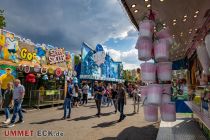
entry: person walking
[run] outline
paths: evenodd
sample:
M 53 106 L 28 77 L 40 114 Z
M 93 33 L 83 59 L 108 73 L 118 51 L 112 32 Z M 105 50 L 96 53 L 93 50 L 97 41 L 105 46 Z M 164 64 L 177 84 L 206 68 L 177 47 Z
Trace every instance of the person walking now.
M 87 82 L 85 82 L 83 88 L 82 87 L 83 95 L 83 105 L 84 103 L 87 104 L 88 100 L 88 95 L 89 87 Z
M 97 110 L 97 114 L 96 114 L 99 118 L 101 114 L 101 104 L 102 94 L 104 90 L 103 85 L 103 83 L 99 83 L 99 85 L 94 88 L 96 89 L 94 89 L 96 96 L 95 94 L 95 99 Z
M 132 96 L 133 94 L 134 108 L 134 113 L 138 112 L 137 113 L 139 112 L 140 98 L 140 90 L 139 90 L 137 85 L 135 83 L 133 86 Z M 137 112 L 136 109 L 136 104 L 137 106 Z
M 120 117 L 118 121 L 119 122 L 120 122 L 125 119 L 126 115 L 125 117 L 124 110 L 124 105 L 126 105 L 126 94 L 125 90 L 123 86 L 123 83 L 119 83 L 118 95 L 117 98 L 118 106 L 118 110 L 120 113 Z
M 111 91 L 112 87 L 110 83 L 109 83 L 106 90 L 107 94 L 107 108 L 111 103 L 111 107 L 113 105 L 112 100 L 112 96 Z
M 19 120 L 18 123 L 22 123 L 24 122 L 23 120 L 22 105 L 23 100 L 25 93 L 25 89 L 23 85 L 21 85 L 21 83 L 19 79 L 15 79 L 15 84 L 13 94 L 14 106 L 13 111 L 13 115 L 9 126 L 7 127 L 14 127 L 15 125 L 15 121 L 18 113 L 19 116 Z
M 67 111 L 68 109 L 68 114 L 67 118 L 70 118 L 71 112 L 71 105 L 72 95 L 73 95 L 71 82 L 69 80 L 68 84 L 66 96 L 64 102 L 64 117 L 63 115 L 62 119 L 66 119 Z
M 118 105 L 118 110 L 120 113 L 120 117 L 118 121 L 119 122 L 120 122 L 125 119 L 126 116 L 124 114 L 124 105 L 126 105 L 126 92 L 123 86 L 123 83 L 119 83 L 118 96 L 117 95 Z
M 79 88 L 77 84 L 75 84 L 73 90 L 73 94 L 74 106 L 79 107 Z
M 115 110 L 114 112 L 117 113 L 117 85 L 115 84 L 113 84 L 113 86 L 111 90 L 112 98 Z
M 13 102 L 12 104 L 13 92 L 13 88 L 12 90 L 13 82 L 12 84 L 11 82 L 7 84 L 7 88 L 4 93 L 3 100 L 3 106 L 6 118 L 6 120 L 2 123 L 6 124 L 10 123 L 10 106 L 12 106 Z

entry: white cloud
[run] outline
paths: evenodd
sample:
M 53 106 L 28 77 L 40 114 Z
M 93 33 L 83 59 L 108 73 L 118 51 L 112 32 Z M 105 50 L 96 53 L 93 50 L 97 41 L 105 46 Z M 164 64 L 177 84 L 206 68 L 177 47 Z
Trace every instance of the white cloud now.
M 121 51 L 113 49 L 107 49 L 106 45 L 105 48 L 104 46 L 106 52 L 108 52 L 110 56 L 111 56 L 114 61 L 122 61 L 124 69 L 134 69 L 139 68 L 139 65 L 140 61 L 138 59 L 138 53 L 136 49 L 132 49 L 128 51 Z

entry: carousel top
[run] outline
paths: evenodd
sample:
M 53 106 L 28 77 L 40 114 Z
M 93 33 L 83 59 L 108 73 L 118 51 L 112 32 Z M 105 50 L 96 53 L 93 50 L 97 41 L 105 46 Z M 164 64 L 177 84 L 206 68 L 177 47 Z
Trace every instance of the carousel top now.
M 126 12 L 136 29 L 139 30 L 139 23 L 144 17 L 147 12 L 151 9 L 154 11 L 155 18 L 159 19 L 164 27 L 168 27 L 173 38 L 174 42 L 170 50 L 170 58 L 172 61 L 180 59 L 186 57 L 192 49 L 190 48 L 193 47 L 195 39 L 198 40 L 202 40 L 203 36 L 208 31 L 203 31 L 203 26 L 207 20 L 209 24 L 210 18 L 210 0 L 201 0 L 203 1 L 197 0 L 121 0 L 121 2 L 126 11 Z

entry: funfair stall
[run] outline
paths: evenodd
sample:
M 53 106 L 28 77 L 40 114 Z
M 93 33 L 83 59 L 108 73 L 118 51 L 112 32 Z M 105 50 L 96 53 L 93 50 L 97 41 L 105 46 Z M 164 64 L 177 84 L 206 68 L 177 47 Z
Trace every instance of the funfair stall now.
M 83 80 L 87 80 L 91 81 L 91 84 L 94 81 L 113 82 L 123 82 L 124 80 L 122 79 L 123 67 L 122 62 L 116 62 L 104 51 L 103 47 L 99 44 L 97 45 L 95 50 L 94 50 L 86 43 L 82 43 L 81 48 L 81 68 L 80 79 Z
M 1 51 L 0 62 L 0 79 L 2 82 L 2 91 L 4 91 L 8 82 L 13 82 L 15 78 L 20 79 L 22 84 L 25 86 L 26 92 L 23 105 L 26 106 L 34 106 L 38 107 L 42 105 L 51 105 L 63 102 L 64 96 L 65 85 L 66 85 L 65 79 L 68 75 L 69 71 L 71 71 L 71 59 L 70 52 L 64 50 L 64 48 L 60 48 L 54 47 L 50 45 L 40 44 L 35 44 L 28 39 L 22 38 L 8 31 L 4 30 L 0 30 L 1 32 L 0 37 L 1 35 L 0 42 Z
M 173 119 L 174 109 L 172 106 L 175 101 L 176 105 L 176 112 L 186 113 L 191 111 L 196 117 L 201 127 L 204 131 L 208 138 L 210 138 L 210 113 L 209 104 L 210 98 L 209 85 L 210 81 L 209 74 L 210 63 L 209 46 L 210 37 L 209 33 L 210 27 L 210 0 L 202 0 L 202 2 L 197 0 L 138 0 L 121 0 L 121 4 L 130 20 L 139 33 L 139 35 L 136 46 L 138 53 L 139 60 L 146 61 L 154 58 L 154 63 L 145 62 L 141 65 L 142 79 L 150 86 L 142 88 L 142 93 L 147 93 L 145 101 L 145 119 L 149 121 L 158 121 L 157 108 L 154 104 L 160 106 L 161 124 L 164 124 L 164 120 L 178 122 Z M 161 88 L 160 84 L 166 84 L 165 82 L 171 83 L 172 88 L 175 88 L 174 85 L 178 84 L 177 92 L 178 96 L 173 96 L 176 95 L 172 92 L 170 101 L 166 95 L 170 95 L 164 93 L 168 90 Z M 168 104 L 170 105 L 164 106 L 165 99 L 171 102 Z M 199 135 L 198 133 L 194 133 L 187 136 L 195 135 Z M 172 67 L 168 65 L 171 60 L 172 64 Z M 163 140 L 165 135 L 161 132 Z M 169 74 L 173 79 L 169 80 Z M 168 131 L 165 130 L 166 135 Z M 167 115 L 168 119 L 165 118 Z

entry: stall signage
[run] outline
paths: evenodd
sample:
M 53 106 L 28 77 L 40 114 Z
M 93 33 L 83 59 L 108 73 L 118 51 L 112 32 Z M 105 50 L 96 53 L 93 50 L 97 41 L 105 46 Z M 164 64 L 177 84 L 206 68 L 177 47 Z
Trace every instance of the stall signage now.
M 20 57 L 23 59 L 25 59 L 29 61 L 33 60 L 36 56 L 36 53 L 34 52 L 29 52 L 29 50 L 25 48 L 23 48 L 22 50 L 21 48 Z
M 49 51 L 49 55 L 48 60 L 49 58 L 49 63 L 52 64 L 61 63 L 66 61 L 66 57 L 64 51 L 64 49 L 60 48 L 58 49 L 50 49 Z

